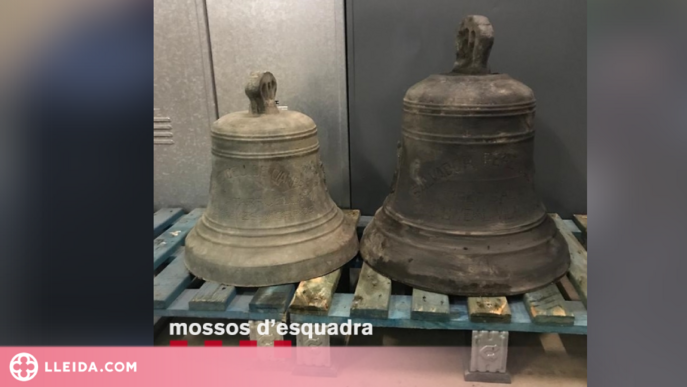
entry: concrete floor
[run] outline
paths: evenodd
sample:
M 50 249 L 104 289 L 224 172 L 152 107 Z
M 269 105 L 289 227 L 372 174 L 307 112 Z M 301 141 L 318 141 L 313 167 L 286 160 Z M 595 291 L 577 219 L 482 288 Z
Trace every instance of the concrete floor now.
M 512 386 L 550 387 L 548 386 L 573 387 L 587 385 L 587 355 L 586 336 L 511 332 L 509 337 L 508 370 L 512 376 Z M 438 351 L 436 358 L 421 360 L 432 369 L 424 372 L 413 371 L 414 367 L 407 367 L 405 373 L 394 375 L 395 385 L 400 387 L 433 385 L 470 386 L 494 386 L 494 384 L 467 382 L 463 380 L 464 367 L 469 363 L 470 333 L 466 331 L 398 329 L 394 328 L 375 328 L 373 336 L 350 336 L 348 346 L 429 346 L 456 347 L 456 351 Z M 167 346 L 170 340 L 188 340 L 190 346 L 202 346 L 205 340 L 222 340 L 225 346 L 237 346 L 239 340 L 248 340 L 248 336 L 170 336 L 168 324 L 170 319 L 161 325 L 155 341 L 155 346 Z M 227 320 L 176 318 L 172 321 L 190 323 L 195 322 L 204 323 L 227 322 Z M 345 345 L 344 337 L 332 337 L 332 345 Z M 284 340 L 292 340 L 295 344 L 295 338 L 287 336 Z M 431 382 L 426 378 L 431 371 Z

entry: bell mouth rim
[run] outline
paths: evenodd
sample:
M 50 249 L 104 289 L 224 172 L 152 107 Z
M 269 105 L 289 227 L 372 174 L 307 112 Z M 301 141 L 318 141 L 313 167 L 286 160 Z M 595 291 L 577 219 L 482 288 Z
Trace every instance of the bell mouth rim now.
M 545 213 L 539 218 L 531 222 L 524 225 L 509 228 L 496 231 L 452 231 L 424 225 L 414 222 L 385 206 L 381 210 L 387 216 L 397 222 L 408 225 L 415 228 L 443 235 L 450 236 L 482 237 L 511 235 L 528 231 L 537 227 L 546 220 L 548 215 Z
M 501 290 L 492 292 L 486 291 L 456 291 L 443 286 L 441 290 L 434 286 L 428 286 L 420 281 L 409 280 L 406 278 L 402 279 L 396 278 L 395 274 L 384 273 L 383 264 L 381 269 L 377 263 L 367 259 L 362 253 L 361 255 L 366 264 L 393 281 L 399 282 L 416 289 L 432 292 L 437 292 L 442 294 L 466 297 L 488 297 L 513 296 L 520 295 L 541 289 L 557 282 L 562 278 L 566 276 L 570 266 L 559 275 L 552 280 L 544 283 L 531 286 L 521 286 L 506 292 Z

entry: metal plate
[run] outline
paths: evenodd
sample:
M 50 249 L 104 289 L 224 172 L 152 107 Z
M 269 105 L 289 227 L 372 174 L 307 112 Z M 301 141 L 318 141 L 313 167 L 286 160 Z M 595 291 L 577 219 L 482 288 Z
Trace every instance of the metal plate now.
M 155 0 L 154 7 L 154 198 L 154 207 L 182 207 L 187 210 L 206 205 L 209 191 L 210 169 L 210 125 L 217 117 L 211 71 L 209 47 L 203 0 Z

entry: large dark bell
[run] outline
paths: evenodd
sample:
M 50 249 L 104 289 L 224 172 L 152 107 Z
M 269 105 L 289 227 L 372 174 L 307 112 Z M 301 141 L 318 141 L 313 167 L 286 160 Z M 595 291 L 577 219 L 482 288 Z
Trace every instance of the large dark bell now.
M 535 100 L 531 89 L 507 75 L 489 72 L 487 61 L 493 42 L 493 28 L 484 16 L 468 16 L 460 25 L 457 40 L 457 59 L 452 72 L 433 75 L 411 87 L 403 100 L 402 140 L 399 145 L 397 169 L 391 193 L 365 230 L 361 243 L 361 255 L 371 267 L 392 279 L 418 288 L 445 294 L 490 296 L 519 294 L 545 286 L 565 274 L 569 266 L 569 254 L 566 244 L 534 190 L 533 179 L 534 174 L 533 155 Z
M 185 263 L 191 273 L 206 280 L 237 286 L 263 286 L 297 282 L 321 276 L 338 269 L 357 254 L 356 219 L 345 215 L 334 203 L 327 190 L 323 168 L 320 160 L 316 125 L 310 117 L 295 111 L 280 111 L 275 104 L 276 81 L 270 72 L 252 73 L 245 91 L 250 100 L 250 110 L 225 115 L 212 125 L 212 171 L 209 203 L 205 212 L 186 239 Z

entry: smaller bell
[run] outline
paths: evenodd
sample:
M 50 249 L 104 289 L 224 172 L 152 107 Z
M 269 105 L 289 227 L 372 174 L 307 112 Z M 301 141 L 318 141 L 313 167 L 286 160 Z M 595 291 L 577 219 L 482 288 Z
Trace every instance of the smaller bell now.
M 326 186 L 323 166 L 320 160 L 316 125 L 310 117 L 295 111 L 279 111 L 275 102 L 277 82 L 270 72 L 252 73 L 245 90 L 250 100 L 250 110 L 228 114 L 216 121 L 212 127 L 212 170 L 209 201 L 206 211 L 187 237 L 185 263 L 191 273 L 206 280 L 237 286 L 265 286 L 297 282 L 321 276 L 338 269 L 355 256 L 358 250 L 358 242 L 355 230 L 357 219 L 344 214 L 331 199 Z

